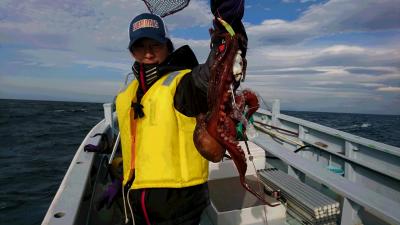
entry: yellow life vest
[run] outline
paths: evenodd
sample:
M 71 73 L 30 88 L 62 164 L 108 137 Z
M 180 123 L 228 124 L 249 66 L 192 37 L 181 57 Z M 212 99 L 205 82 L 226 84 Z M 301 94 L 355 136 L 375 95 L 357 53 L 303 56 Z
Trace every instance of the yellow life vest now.
M 196 122 L 195 117 L 187 117 L 175 109 L 174 104 L 174 97 L 176 88 L 183 76 L 190 72 L 190 70 L 184 70 L 171 73 L 161 78 L 146 92 L 141 101 L 143 107 L 144 117 L 133 120 L 133 111 L 131 107 L 131 103 L 136 101 L 136 92 L 139 85 L 136 79 L 122 92 L 117 96 L 116 105 L 121 141 L 123 160 L 124 185 L 130 180 L 134 172 L 135 179 L 131 187 L 132 189 L 165 187 L 176 188 L 192 186 L 206 182 L 208 177 L 208 161 L 199 154 L 193 143 L 193 134 Z M 132 130 L 132 126 L 136 126 L 136 131 Z

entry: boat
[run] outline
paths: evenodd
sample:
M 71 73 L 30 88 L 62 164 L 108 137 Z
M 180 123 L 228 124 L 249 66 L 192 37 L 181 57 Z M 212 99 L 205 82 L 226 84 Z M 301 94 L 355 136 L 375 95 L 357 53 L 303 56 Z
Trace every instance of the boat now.
M 267 224 L 271 225 L 286 224 L 336 224 L 345 225 L 368 224 L 400 224 L 400 148 L 370 140 L 315 123 L 280 113 L 280 100 L 273 100 L 269 105 L 265 103 L 254 115 L 254 127 L 256 131 L 249 141 L 240 143 L 246 153 L 248 168 L 246 178 L 249 184 L 257 191 L 264 194 L 269 206 L 263 203 L 241 187 L 233 162 L 228 157 L 218 163 L 210 163 L 209 183 L 210 195 L 210 204 L 201 217 L 200 225 Z M 113 146 L 115 150 L 119 139 L 113 103 L 105 103 L 104 108 L 104 119 L 92 128 L 79 147 L 45 216 L 42 225 L 106 224 L 124 224 L 124 214 L 121 204 L 116 202 L 110 208 L 97 209 L 95 203 L 110 181 L 109 170 L 112 159 L 119 156 L 115 152 L 104 154 L 85 151 L 85 146 Z

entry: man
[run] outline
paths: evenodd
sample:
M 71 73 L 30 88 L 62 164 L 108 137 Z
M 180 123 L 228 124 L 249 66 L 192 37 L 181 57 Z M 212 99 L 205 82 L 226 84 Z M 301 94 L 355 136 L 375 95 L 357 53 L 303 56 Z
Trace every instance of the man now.
M 136 224 L 186 224 L 199 224 L 201 213 L 208 204 L 208 191 L 207 187 L 208 171 L 208 161 L 199 154 L 193 143 L 193 133 L 196 121 L 194 116 L 207 111 L 207 86 L 213 54 L 219 41 L 213 39 L 213 45 L 209 58 L 205 64 L 198 64 L 196 57 L 188 46 L 183 46 L 175 51 L 162 18 L 154 14 L 144 13 L 134 18 L 130 24 L 129 31 L 130 40 L 128 48 L 135 62 L 132 68 L 136 79 L 123 91 L 117 96 L 116 107 L 121 138 L 123 161 L 123 197 L 127 196 L 127 202 L 135 220 Z M 233 28 L 245 32 L 240 20 L 243 15 L 243 7 L 244 1 L 233 1 L 212 1 L 211 6 L 213 13 L 233 24 Z M 216 32 L 224 32 L 222 26 L 215 24 Z

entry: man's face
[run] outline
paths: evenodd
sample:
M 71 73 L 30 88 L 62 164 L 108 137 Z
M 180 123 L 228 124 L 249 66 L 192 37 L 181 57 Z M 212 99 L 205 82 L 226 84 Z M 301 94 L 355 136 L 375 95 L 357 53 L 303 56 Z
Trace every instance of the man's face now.
M 132 55 L 138 63 L 149 64 L 159 64 L 163 62 L 167 57 L 169 55 L 168 48 L 166 43 L 161 43 L 155 40 L 148 38 L 142 38 L 137 41 L 133 44 L 132 51 Z

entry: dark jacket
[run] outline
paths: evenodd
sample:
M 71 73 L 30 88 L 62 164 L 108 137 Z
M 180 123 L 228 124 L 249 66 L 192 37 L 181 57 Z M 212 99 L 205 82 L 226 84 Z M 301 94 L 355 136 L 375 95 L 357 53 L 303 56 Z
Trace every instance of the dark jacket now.
M 199 64 L 193 52 L 186 44 L 170 54 L 164 62 L 157 66 L 158 73 L 157 78 L 158 79 L 172 72 L 185 69 L 191 69 L 191 72 L 183 77 L 178 85 L 174 98 L 174 105 L 177 110 L 183 114 L 190 117 L 196 116 L 200 113 L 205 113 L 207 110 L 207 89 L 210 73 L 211 57 L 203 64 Z M 140 85 L 137 94 L 139 103 L 144 94 Z M 138 68 L 139 66 L 136 62 L 133 67 L 134 74 L 138 75 Z M 154 84 L 155 80 L 150 84 Z

